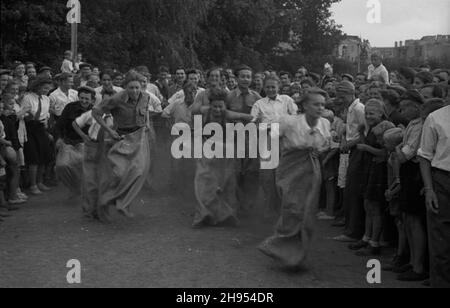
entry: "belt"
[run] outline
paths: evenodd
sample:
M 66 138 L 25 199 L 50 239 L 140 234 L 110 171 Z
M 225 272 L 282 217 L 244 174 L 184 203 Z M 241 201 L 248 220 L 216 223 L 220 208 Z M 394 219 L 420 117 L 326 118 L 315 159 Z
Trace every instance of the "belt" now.
M 126 134 L 131 134 L 139 130 L 142 127 L 135 127 L 131 128 L 118 128 L 117 131 L 119 134 L 123 134 L 128 135 Z
M 432 170 L 433 172 L 445 175 L 449 177 L 450 177 L 450 171 L 443 170 L 438 168 L 434 168 L 433 166 Z

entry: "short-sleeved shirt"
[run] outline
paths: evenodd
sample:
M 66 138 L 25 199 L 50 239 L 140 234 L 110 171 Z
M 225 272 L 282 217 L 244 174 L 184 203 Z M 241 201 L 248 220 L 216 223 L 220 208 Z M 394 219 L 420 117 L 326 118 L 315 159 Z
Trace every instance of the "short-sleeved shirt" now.
M 296 115 L 298 111 L 298 107 L 292 98 L 286 95 L 277 95 L 277 97 L 273 100 L 267 97 L 259 100 L 253 105 L 251 113 L 252 116 L 261 120 L 262 123 L 272 123 L 281 117 L 287 115 Z
M 75 121 L 78 126 L 82 129 L 85 134 L 87 130 L 87 134 L 92 141 L 97 141 L 98 137 L 98 134 L 101 128 L 101 126 L 97 123 L 92 115 L 92 110 L 89 111 L 84 113 L 78 117 Z
M 418 156 L 431 161 L 432 167 L 446 171 L 450 171 L 450 106 L 447 106 L 431 114 L 424 123 L 420 149 L 418 152 Z
M 183 94 L 176 97 L 173 96 L 170 100 L 170 104 L 164 109 L 163 114 L 164 117 L 168 117 L 173 119 L 175 123 L 185 123 L 192 127 L 192 114 L 189 106 L 185 102 L 184 97 L 184 91 Z
M 310 127 L 306 120 L 306 116 L 302 113 L 301 115 L 289 116 L 284 116 L 279 119 L 279 131 L 275 128 L 272 129 L 272 136 L 278 136 L 282 137 L 281 142 L 284 151 L 297 150 L 315 149 L 321 152 L 328 150 L 330 147 L 331 142 L 330 123 L 327 119 L 323 118 L 319 119 L 317 124 L 314 128 Z
M 250 114 L 254 104 L 262 97 L 256 92 L 250 89 L 249 89 L 247 93 L 244 93 L 238 88 L 229 93 L 227 99 L 227 109 L 232 111 L 241 113 Z
M 149 107 L 150 97 L 147 93 L 141 93 L 136 101 L 131 100 L 128 95 L 127 91 L 123 91 L 110 98 L 103 101 L 93 109 L 103 112 L 101 114 L 111 114 L 113 117 L 118 130 L 128 131 L 136 128 L 143 127 L 147 124 Z
M 49 97 L 44 95 L 40 97 L 35 93 L 29 93 L 24 96 L 22 103 L 22 105 L 24 109 L 29 110 L 29 113 L 33 116 L 35 116 L 38 110 L 39 102 L 39 98 L 41 101 L 41 113 L 38 121 L 45 122 L 50 118 L 50 112 L 49 114 L 50 106 L 50 101 Z
M 415 159 L 420 146 L 421 139 L 423 126 L 423 121 L 422 118 L 411 121 L 405 131 L 403 142 L 400 146 L 400 149 L 402 153 L 408 161 Z
M 346 134 L 346 138 L 348 142 L 357 140 L 360 138 L 360 134 L 359 129 L 361 125 L 366 125 L 365 112 L 365 106 L 361 103 L 359 99 L 356 99 L 353 103 L 349 108 L 347 118 Z
M 67 95 L 60 89 L 62 88 L 59 88 L 52 92 L 49 97 L 50 99 L 50 112 L 55 115 L 60 117 L 65 107 L 69 104 L 78 101 L 78 92 L 70 88 Z

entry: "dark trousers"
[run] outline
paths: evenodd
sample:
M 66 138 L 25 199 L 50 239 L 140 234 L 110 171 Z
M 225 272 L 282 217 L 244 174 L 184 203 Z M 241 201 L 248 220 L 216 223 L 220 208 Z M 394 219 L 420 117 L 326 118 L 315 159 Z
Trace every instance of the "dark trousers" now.
M 429 240 L 430 262 L 430 275 L 432 288 L 450 288 L 450 172 L 446 172 L 434 169 L 432 174 L 434 190 L 437 195 L 439 206 L 439 214 L 435 214 L 429 211 L 428 212 L 428 232 Z
M 363 163 L 363 153 L 355 149 L 351 152 L 349 160 L 349 165 L 347 173 L 346 186 L 344 190 L 343 203 L 344 201 L 344 209 L 346 221 L 346 230 L 345 234 L 350 237 L 356 239 L 360 239 L 363 237 L 365 229 L 365 221 L 364 200 L 362 192 L 362 183 L 364 182 Z

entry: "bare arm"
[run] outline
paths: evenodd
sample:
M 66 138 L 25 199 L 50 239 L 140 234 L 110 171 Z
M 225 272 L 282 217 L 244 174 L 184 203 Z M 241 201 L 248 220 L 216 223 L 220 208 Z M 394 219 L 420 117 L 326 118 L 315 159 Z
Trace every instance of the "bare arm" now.
M 438 199 L 435 192 L 433 185 L 432 176 L 432 166 L 430 161 L 421 157 L 419 157 L 421 172 L 425 188 L 426 205 L 429 210 L 435 214 L 439 214 L 439 208 Z
M 91 141 L 89 137 L 85 134 L 76 122 L 77 121 L 73 121 L 72 124 L 72 126 L 76 133 L 82 138 L 85 143 L 89 143 Z

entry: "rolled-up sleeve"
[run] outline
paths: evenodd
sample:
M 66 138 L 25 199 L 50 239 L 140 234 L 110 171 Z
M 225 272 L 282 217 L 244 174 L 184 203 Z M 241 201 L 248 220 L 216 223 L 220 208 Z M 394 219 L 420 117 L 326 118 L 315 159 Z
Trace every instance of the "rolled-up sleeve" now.
M 111 112 L 116 106 L 118 102 L 118 101 L 115 97 L 111 97 L 111 98 L 104 99 L 104 100 L 100 102 L 97 106 L 95 106 L 93 110 L 99 111 L 102 114 L 106 114 L 111 113 Z
M 422 135 L 421 140 L 420 147 L 418 151 L 418 156 L 419 156 L 431 162 L 434 158 L 436 149 L 438 142 L 438 136 L 434 128 L 433 118 L 429 117 L 426 121 L 423 127 Z
M 401 151 L 405 157 L 408 161 L 412 159 L 416 156 L 419 149 L 422 136 L 422 131 L 423 125 L 416 125 L 412 127 L 410 132 L 408 133 L 408 137 L 405 141 L 401 149 Z

